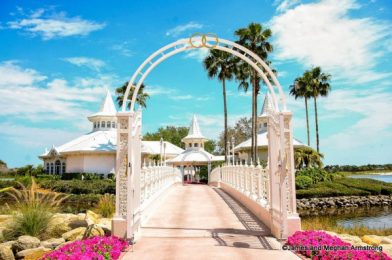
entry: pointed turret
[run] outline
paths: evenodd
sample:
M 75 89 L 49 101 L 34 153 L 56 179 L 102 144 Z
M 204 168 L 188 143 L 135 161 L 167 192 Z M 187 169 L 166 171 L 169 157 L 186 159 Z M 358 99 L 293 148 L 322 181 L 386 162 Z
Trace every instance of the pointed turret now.
M 265 97 L 263 104 L 262 109 L 260 116 L 267 116 L 269 112 L 274 111 L 275 111 L 271 96 L 270 95 L 268 91 Z
M 272 101 L 272 99 L 268 91 L 267 94 L 265 96 L 261 112 L 257 119 L 258 132 L 261 133 L 267 131 L 267 118 L 270 113 L 270 112 L 275 111 L 274 105 Z
M 200 129 L 196 115 L 194 115 L 191 122 L 189 130 L 188 135 L 182 139 L 182 142 L 184 142 L 187 149 L 188 148 L 203 148 L 204 150 L 204 143 L 207 139 L 203 136 L 200 130 Z
M 117 111 L 115 106 L 111 95 L 109 90 L 107 90 L 106 95 L 101 105 L 99 112 L 96 113 L 89 116 L 88 119 L 89 121 L 93 122 L 93 131 L 100 130 L 114 130 L 116 126 L 116 115 Z

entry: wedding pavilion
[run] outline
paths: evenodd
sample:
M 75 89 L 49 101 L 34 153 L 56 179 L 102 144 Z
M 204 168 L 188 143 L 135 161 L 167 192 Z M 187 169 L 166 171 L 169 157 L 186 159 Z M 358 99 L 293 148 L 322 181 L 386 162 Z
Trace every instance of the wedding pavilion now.
M 274 106 L 272 102 L 272 98 L 268 92 L 265 96 L 262 108 L 261 114 L 258 116 L 257 121 L 258 134 L 257 135 L 257 156 L 261 162 L 262 161 L 267 162 L 268 158 L 268 127 L 267 123 L 269 114 L 269 111 L 274 111 Z M 234 147 L 235 159 L 238 162 L 245 163 L 249 163 L 251 159 L 251 138 L 250 138 L 243 142 L 242 142 Z M 304 148 L 308 146 L 297 139 L 293 137 L 293 145 L 294 149 L 299 148 Z
M 181 140 L 185 145 L 185 151 L 173 158 L 167 161 L 168 164 L 179 167 L 180 166 L 184 181 L 193 181 L 197 180 L 197 174 L 198 166 L 208 166 L 208 175 L 210 174 L 211 168 L 211 163 L 214 162 L 224 161 L 224 156 L 216 156 L 211 154 L 204 149 L 204 145 L 207 140 L 201 132 L 196 115 L 194 115 L 191 122 L 189 130 L 188 135 Z
M 57 147 L 53 145 L 51 149 L 47 149 L 39 157 L 44 163 L 45 171 L 49 174 L 58 174 L 82 172 L 102 174 L 106 175 L 115 172 L 117 141 L 117 120 L 116 115 L 117 111 L 111 95 L 108 90 L 99 111 L 87 117 L 92 125 L 92 131 L 66 143 Z M 149 164 L 153 160 L 151 156 L 161 155 L 168 159 L 173 158 L 185 150 L 169 142 L 163 141 L 142 141 L 141 154 L 142 160 Z

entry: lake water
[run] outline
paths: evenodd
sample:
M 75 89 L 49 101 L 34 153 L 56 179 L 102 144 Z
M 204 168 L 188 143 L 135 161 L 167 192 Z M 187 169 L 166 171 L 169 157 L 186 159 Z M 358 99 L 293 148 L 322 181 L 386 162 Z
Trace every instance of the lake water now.
M 392 228 L 392 207 L 363 207 L 359 208 L 350 208 L 330 209 L 326 209 L 311 213 L 309 212 L 300 212 L 302 220 L 307 221 L 313 221 L 317 219 L 321 221 L 327 219 L 332 221 L 334 225 L 339 225 L 347 227 L 358 225 L 363 225 L 370 228 Z
M 370 174 L 356 175 L 352 175 L 348 177 L 352 178 L 367 178 L 382 181 L 390 183 L 392 183 L 392 172 L 387 172 L 389 173 L 377 174 Z

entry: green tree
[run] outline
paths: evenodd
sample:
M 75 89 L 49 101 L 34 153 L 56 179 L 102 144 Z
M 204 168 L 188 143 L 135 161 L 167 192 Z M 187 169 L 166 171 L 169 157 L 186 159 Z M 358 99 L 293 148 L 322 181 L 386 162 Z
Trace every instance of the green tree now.
M 211 140 L 207 140 L 204 144 L 204 148 L 206 151 L 210 153 L 214 153 L 216 149 L 216 145 L 215 141 Z
M 147 100 L 149 99 L 149 95 L 148 94 L 144 92 L 145 86 L 144 84 L 141 84 L 137 95 L 136 102 L 138 105 L 144 108 L 148 107 L 147 106 Z M 126 82 L 120 87 L 115 90 L 117 96 L 116 100 L 118 104 L 120 107 L 122 106 L 125 93 L 128 83 L 129 82 Z M 128 98 L 128 100 L 131 100 L 134 92 L 135 88 L 136 87 L 132 86 L 129 93 Z M 127 106 L 129 108 L 130 108 L 131 102 L 129 102 Z
M 250 118 L 242 117 L 244 118 L 240 118 L 235 124 L 234 127 L 228 127 L 228 136 L 230 139 L 234 137 L 235 144 L 238 144 L 251 138 L 252 131 L 251 126 L 251 120 Z M 218 144 L 217 142 L 218 147 L 218 151 L 222 152 L 224 147 L 225 140 L 224 139 L 224 132 L 222 132 L 219 137 Z
M 227 161 L 227 156 L 228 152 L 227 147 L 227 142 L 228 138 L 227 131 L 228 126 L 227 123 L 227 109 L 226 86 L 226 80 L 232 80 L 235 70 L 234 57 L 229 53 L 214 49 L 211 49 L 209 55 L 205 59 L 203 63 L 206 70 L 209 78 L 218 78 L 218 80 L 222 82 L 222 89 L 224 108 L 224 136 L 225 142 L 224 146 L 225 156 L 225 161 Z
M 305 103 L 306 119 L 307 139 L 307 145 L 310 146 L 310 134 L 309 125 L 308 104 L 308 99 L 312 97 L 312 93 L 310 87 L 310 74 L 309 72 L 305 72 L 302 77 L 297 77 L 294 82 L 294 84 L 290 86 L 290 95 L 294 96 L 295 99 L 302 98 L 304 98 Z
M 317 102 L 317 98 L 320 97 L 324 97 L 328 95 L 331 90 L 330 82 L 331 78 L 330 74 L 323 73 L 320 67 L 316 67 L 310 70 L 311 76 L 311 82 L 310 87 L 313 94 L 314 103 L 315 115 L 316 137 L 316 142 L 317 152 L 319 152 L 320 151 L 319 146 L 319 134 L 318 119 Z
M 160 141 L 161 137 L 165 141 L 167 141 L 179 147 L 185 148 L 184 144 L 180 141 L 188 134 L 189 128 L 187 127 L 183 127 L 167 126 L 165 127 L 161 127 L 155 132 L 150 133 L 150 132 L 146 133 L 143 138 L 143 140 L 148 141 Z
M 324 156 L 320 153 L 309 147 L 305 147 L 307 148 L 296 148 L 294 151 L 294 157 L 295 165 L 296 169 L 299 169 L 313 167 L 321 168 L 323 165 L 322 160 Z
M 247 27 L 236 30 L 235 35 L 239 38 L 237 42 L 250 50 L 256 54 L 268 64 L 271 64 L 268 60 L 268 54 L 272 52 L 273 48 L 272 44 L 268 41 L 272 34 L 271 30 L 267 28 L 265 30 L 262 25 L 258 23 L 250 23 Z M 260 78 L 255 70 L 248 65 L 241 61 L 237 66 L 236 77 L 240 82 L 239 87 L 247 91 L 249 85 L 248 81 L 250 81 L 252 86 L 252 141 L 251 156 L 255 162 L 257 159 L 257 98 L 260 91 Z

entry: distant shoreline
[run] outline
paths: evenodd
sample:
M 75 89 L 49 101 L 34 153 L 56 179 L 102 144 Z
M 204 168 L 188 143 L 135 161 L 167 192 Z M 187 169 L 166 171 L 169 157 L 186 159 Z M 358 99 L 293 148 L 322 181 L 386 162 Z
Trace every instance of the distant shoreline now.
M 374 170 L 370 171 L 366 171 L 350 172 L 339 172 L 342 173 L 345 175 L 392 175 L 392 171 L 390 170 Z

